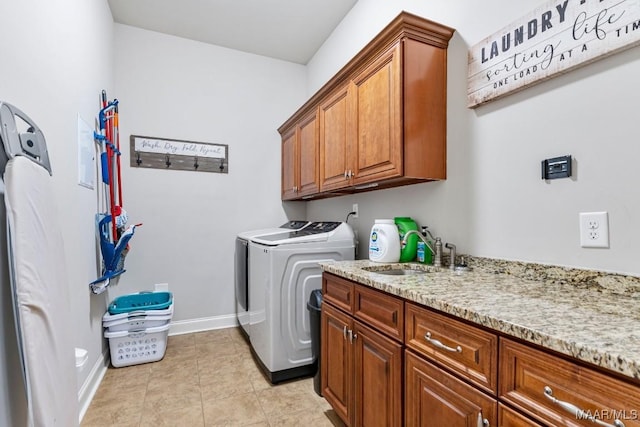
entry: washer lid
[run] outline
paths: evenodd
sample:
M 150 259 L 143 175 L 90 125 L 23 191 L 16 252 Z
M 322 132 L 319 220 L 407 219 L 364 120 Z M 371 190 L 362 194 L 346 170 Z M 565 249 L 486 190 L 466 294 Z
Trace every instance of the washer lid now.
M 284 224 L 279 227 L 269 228 L 254 230 L 244 231 L 239 233 L 237 237 L 245 240 L 249 240 L 257 236 L 262 236 L 272 234 L 277 234 L 285 232 L 288 230 L 299 230 L 305 227 L 311 223 L 307 221 L 297 220 L 292 220 Z
M 353 241 L 354 237 L 353 231 L 348 224 L 341 222 L 314 222 L 300 230 L 264 235 L 255 236 L 251 240 L 257 243 L 271 246 L 275 246 L 285 244 L 292 244 L 312 242 L 347 240 Z

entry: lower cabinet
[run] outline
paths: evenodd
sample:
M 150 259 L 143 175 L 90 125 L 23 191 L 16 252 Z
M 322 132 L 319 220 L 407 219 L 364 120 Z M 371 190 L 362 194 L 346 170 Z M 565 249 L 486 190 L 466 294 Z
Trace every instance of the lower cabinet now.
M 355 419 L 353 425 L 358 426 L 402 426 L 402 345 L 365 326 L 356 320 L 353 325 L 354 369 L 355 386 L 354 391 L 354 411 Z
M 354 388 L 353 373 L 353 350 L 352 345 L 349 341 L 347 331 L 351 331 L 352 320 L 349 316 L 334 308 L 325 302 L 322 306 L 321 319 L 321 383 L 322 395 L 331 405 L 337 414 L 345 423 L 350 424 L 353 417 L 353 392 Z
M 364 324 L 350 314 L 340 310 L 325 300 L 322 306 L 321 325 L 322 340 L 321 349 L 321 385 L 323 395 L 343 421 L 349 426 L 384 427 L 403 426 L 402 401 L 402 387 L 403 355 L 401 343 Z
M 321 335 L 321 378 L 323 395 L 347 426 L 384 427 L 394 426 L 449 427 L 542 427 L 546 426 L 583 427 L 594 425 L 610 427 L 640 427 L 640 388 L 637 381 L 624 380 L 566 357 L 560 357 L 548 351 L 513 339 L 391 295 L 324 272 Z
M 422 426 L 439 427 L 443 426 L 452 427 L 488 427 L 497 425 L 497 400 L 465 383 L 432 364 L 413 354 L 410 350 L 406 350 L 405 357 L 405 423 L 406 427 Z

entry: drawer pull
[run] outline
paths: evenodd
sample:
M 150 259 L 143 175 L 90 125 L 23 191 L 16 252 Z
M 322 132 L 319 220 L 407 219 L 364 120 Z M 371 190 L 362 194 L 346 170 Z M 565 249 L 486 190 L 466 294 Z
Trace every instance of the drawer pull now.
M 479 412 L 478 414 L 477 427 L 490 427 L 490 423 L 487 419 L 482 417 L 482 412 Z
M 587 412 L 570 403 L 559 400 L 553 396 L 553 390 L 548 386 L 544 386 L 544 395 L 549 399 L 555 404 L 559 406 L 564 410 L 572 414 L 577 419 L 589 420 L 591 422 L 600 426 L 607 427 L 625 427 L 624 423 L 620 420 L 616 419 L 613 424 L 606 423 L 596 418 Z
M 431 338 L 431 333 L 427 332 L 424 337 L 426 341 L 430 343 L 435 347 L 441 349 L 451 352 L 455 352 L 460 353 L 462 352 L 462 348 L 459 345 L 455 348 L 444 345 L 443 343 L 438 340 Z
M 343 336 L 346 341 L 347 338 L 347 326 L 345 325 L 343 329 Z

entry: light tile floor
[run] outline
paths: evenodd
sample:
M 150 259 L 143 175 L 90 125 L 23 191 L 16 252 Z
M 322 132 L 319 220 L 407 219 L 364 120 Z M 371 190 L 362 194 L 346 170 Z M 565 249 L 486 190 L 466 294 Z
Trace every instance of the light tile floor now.
M 261 372 L 252 357 L 248 344 L 237 328 L 231 328 L 169 337 L 165 357 L 158 362 L 119 368 L 109 368 L 81 423 L 81 427 L 178 426 L 182 427 L 215 426 L 340 426 L 344 426 L 327 402 L 314 392 L 312 377 L 272 386 Z

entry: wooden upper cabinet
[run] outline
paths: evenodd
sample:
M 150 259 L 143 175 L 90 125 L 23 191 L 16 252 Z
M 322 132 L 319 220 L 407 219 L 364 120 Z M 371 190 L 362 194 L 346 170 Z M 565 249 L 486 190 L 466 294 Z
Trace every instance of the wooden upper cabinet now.
M 297 153 L 296 132 L 295 126 L 286 133 L 282 135 L 282 177 L 281 181 L 282 185 L 282 200 L 296 198 L 296 186 L 298 171 Z
M 348 85 L 343 85 L 320 104 L 319 111 L 320 147 L 320 192 L 344 187 L 348 185 L 350 178 L 347 174 L 350 162 L 348 140 L 349 142 L 348 130 L 349 114 L 350 110 L 348 102 Z
M 400 83 L 401 51 L 400 43 L 397 43 L 352 80 L 352 140 L 353 145 L 350 169 L 354 185 L 402 175 L 401 87 Z
M 283 199 L 315 197 L 323 197 L 429 181 L 446 179 L 446 92 L 447 46 L 455 30 L 402 11 L 394 20 L 288 120 L 279 129 L 283 139 L 287 131 L 311 111 L 318 111 L 319 131 L 319 176 L 317 189 L 313 193 L 310 185 L 303 195 L 299 190 L 295 197 L 286 197 L 283 190 Z
M 317 193 L 319 189 L 318 180 L 318 156 L 319 152 L 318 137 L 318 127 L 317 112 L 313 110 L 299 125 L 299 171 L 298 196 L 304 196 Z
M 317 110 L 313 110 L 293 126 L 282 133 L 282 189 L 281 194 L 283 200 L 296 199 L 319 192 L 318 177 L 318 159 L 319 151 Z

